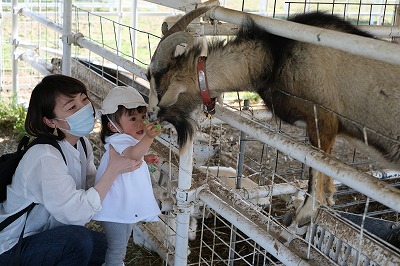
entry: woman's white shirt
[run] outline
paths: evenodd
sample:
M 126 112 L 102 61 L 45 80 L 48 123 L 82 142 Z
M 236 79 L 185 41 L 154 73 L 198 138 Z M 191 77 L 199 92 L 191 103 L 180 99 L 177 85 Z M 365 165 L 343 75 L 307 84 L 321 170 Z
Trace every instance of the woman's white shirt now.
M 51 145 L 35 145 L 27 151 L 17 168 L 11 185 L 7 187 L 7 200 L 0 204 L 0 221 L 24 208 L 33 202 L 38 203 L 27 218 L 25 214 L 12 224 L 0 232 L 0 254 L 13 247 L 16 244 L 26 218 L 25 237 L 65 224 L 74 225 L 84 225 L 91 220 L 94 214 L 102 208 L 99 194 L 93 187 L 89 188 L 94 182 L 96 170 L 93 160 L 93 150 L 86 137 L 87 157 L 79 140 L 76 148 L 66 141 L 59 141 L 62 150 L 68 164 L 66 164 L 60 152 Z

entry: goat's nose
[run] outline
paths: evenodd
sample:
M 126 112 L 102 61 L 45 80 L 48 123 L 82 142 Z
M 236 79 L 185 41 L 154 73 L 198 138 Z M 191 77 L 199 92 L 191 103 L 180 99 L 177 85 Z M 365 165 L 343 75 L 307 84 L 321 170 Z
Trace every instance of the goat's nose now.
M 151 122 L 155 122 L 153 121 L 157 120 L 157 113 L 152 111 L 151 111 L 149 112 L 148 113 L 148 120 Z
M 157 120 L 158 118 L 157 119 L 158 113 L 158 109 L 160 108 L 156 107 L 151 108 L 149 109 L 147 114 L 148 116 L 148 120 L 151 122 L 153 122 Z

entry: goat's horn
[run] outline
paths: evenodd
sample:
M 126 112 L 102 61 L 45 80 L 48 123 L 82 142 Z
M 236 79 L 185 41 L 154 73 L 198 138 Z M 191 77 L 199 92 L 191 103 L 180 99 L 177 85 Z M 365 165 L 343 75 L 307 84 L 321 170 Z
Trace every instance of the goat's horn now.
M 160 70 L 166 67 L 168 63 L 172 58 L 176 48 L 179 44 L 185 43 L 189 46 L 191 46 L 193 41 L 193 36 L 189 33 L 181 31 L 172 34 L 159 43 L 152 60 L 154 63 L 155 70 Z
M 205 6 L 200 8 L 192 10 L 179 19 L 169 30 L 165 32 L 163 37 L 162 40 L 166 38 L 167 36 L 171 35 L 176 32 L 183 31 L 184 31 L 187 26 L 196 18 L 205 13 L 211 8 L 207 6 Z M 166 29 L 165 25 L 164 24 L 161 28 Z

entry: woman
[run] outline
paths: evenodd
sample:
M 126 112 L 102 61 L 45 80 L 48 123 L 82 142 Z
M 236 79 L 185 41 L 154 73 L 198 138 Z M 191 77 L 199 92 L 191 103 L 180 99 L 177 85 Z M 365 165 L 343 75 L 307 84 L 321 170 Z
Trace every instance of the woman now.
M 14 175 L 12 183 L 7 189 L 7 200 L 0 204 L 0 220 L 21 210 L 33 202 L 37 203 L 28 216 L 24 215 L 0 232 L 0 265 L 8 265 L 13 261 L 19 236 L 25 226 L 20 257 L 20 265 L 94 265 L 103 263 L 107 246 L 104 234 L 89 230 L 83 226 L 101 209 L 101 204 L 116 177 L 122 173 L 132 171 L 140 167 L 141 162 L 132 160 L 121 156 L 112 149 L 110 155 L 110 163 L 98 183 L 94 184 L 96 170 L 93 159 L 93 150 L 85 136 L 93 130 L 94 122 L 94 110 L 87 94 L 87 89 L 83 83 L 73 78 L 62 75 L 51 75 L 46 77 L 36 86 L 32 92 L 25 123 L 26 132 L 33 136 L 44 135 L 57 140 L 62 149 L 65 160 L 60 152 L 52 145 L 42 144 L 35 145 L 28 150 L 20 162 Z M 86 152 L 79 138 L 84 137 Z

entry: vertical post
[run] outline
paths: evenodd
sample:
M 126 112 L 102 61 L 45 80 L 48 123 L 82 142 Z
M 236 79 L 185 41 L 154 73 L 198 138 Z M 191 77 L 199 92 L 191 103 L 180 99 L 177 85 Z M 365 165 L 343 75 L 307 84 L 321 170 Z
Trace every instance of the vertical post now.
M 72 37 L 72 0 L 66 0 L 64 1 L 63 2 L 63 20 L 62 39 L 63 45 L 62 68 L 62 74 L 70 76 L 71 74 L 71 45 L 73 42 Z
M 180 151 L 179 174 L 178 181 L 177 196 L 176 237 L 175 257 L 174 266 L 183 266 L 187 265 L 188 249 L 188 235 L 190 219 L 191 205 L 190 198 L 188 193 L 192 183 L 191 181 L 192 177 L 193 159 L 193 141 L 191 138 L 184 146 Z
M 0 93 L 2 90 L 3 86 L 2 82 L 3 74 L 4 73 L 3 70 L 3 57 L 2 48 L 4 44 L 3 43 L 3 33 L 2 35 L 3 29 L 2 25 L 3 23 L 3 1 L 1 1 L 0 4 L 1 11 L 0 12 L 0 48 Z M 0 95 L 0 99 L 1 101 L 1 97 Z
M 137 0 L 132 0 L 132 18 L 131 25 L 134 30 L 133 29 L 132 38 L 132 45 L 133 43 L 132 52 L 132 57 L 134 58 L 136 57 L 137 45 L 137 30 L 136 32 L 138 21 L 138 15 Z M 134 63 L 136 63 L 135 60 Z
M 244 158 L 245 148 L 246 135 L 242 130 L 241 132 L 239 142 L 239 152 L 237 164 L 237 170 L 236 187 L 237 189 L 241 189 L 242 187 L 241 181 L 243 173 Z M 242 109 L 242 111 L 249 110 L 249 100 L 247 99 L 245 100 L 244 101 L 244 105 Z
M 394 26 L 399 27 L 400 27 L 400 0 L 397 0 L 396 6 L 395 7 L 394 22 Z M 400 43 L 400 39 L 399 37 L 395 37 L 394 40 L 395 43 Z
M 178 211 L 176 219 L 177 220 L 176 233 L 176 238 L 175 257 L 174 266 L 187 266 L 188 248 L 188 235 L 190 219 L 191 205 L 191 201 L 189 194 L 192 183 L 193 155 L 193 139 L 189 139 L 179 152 L 180 159 L 179 166 L 178 188 L 177 191 L 177 211 Z M 201 1 L 195 0 L 190 0 L 186 3 L 195 3 Z
M 267 16 L 268 12 L 268 0 L 259 0 L 259 14 L 265 16 Z
M 18 45 L 18 9 L 18 0 L 12 0 L 12 30 L 11 34 L 12 54 L 12 83 L 13 99 L 14 99 L 12 104 L 16 106 L 18 99 L 18 62 L 17 63 L 18 58 L 16 54 Z
M 120 0 L 118 1 L 117 12 L 117 21 L 118 23 L 116 29 L 117 27 L 117 33 L 116 31 L 117 38 L 116 36 L 117 44 L 117 52 L 118 56 L 120 54 L 121 46 L 121 30 L 122 14 L 123 9 L 122 8 L 122 0 Z
M 245 144 L 246 139 L 246 135 L 242 130 L 241 132 L 239 142 L 239 153 L 237 163 L 236 189 L 241 189 L 242 187 L 242 180 L 244 164 Z M 231 234 L 230 245 L 229 260 L 228 264 L 229 266 L 233 266 L 235 261 L 235 252 L 234 252 L 236 248 L 236 238 L 237 234 L 236 231 L 236 227 L 232 225 Z M 247 99 L 245 100 L 244 101 L 242 111 L 249 110 L 249 100 Z
M 377 4 L 381 5 L 377 8 L 379 8 L 379 14 L 376 15 L 377 19 L 376 17 L 376 24 L 377 26 L 381 26 L 383 25 L 385 12 L 386 7 L 385 2 L 384 0 L 381 0 L 377 2 L 379 3 Z M 396 14 L 393 15 L 396 16 Z

